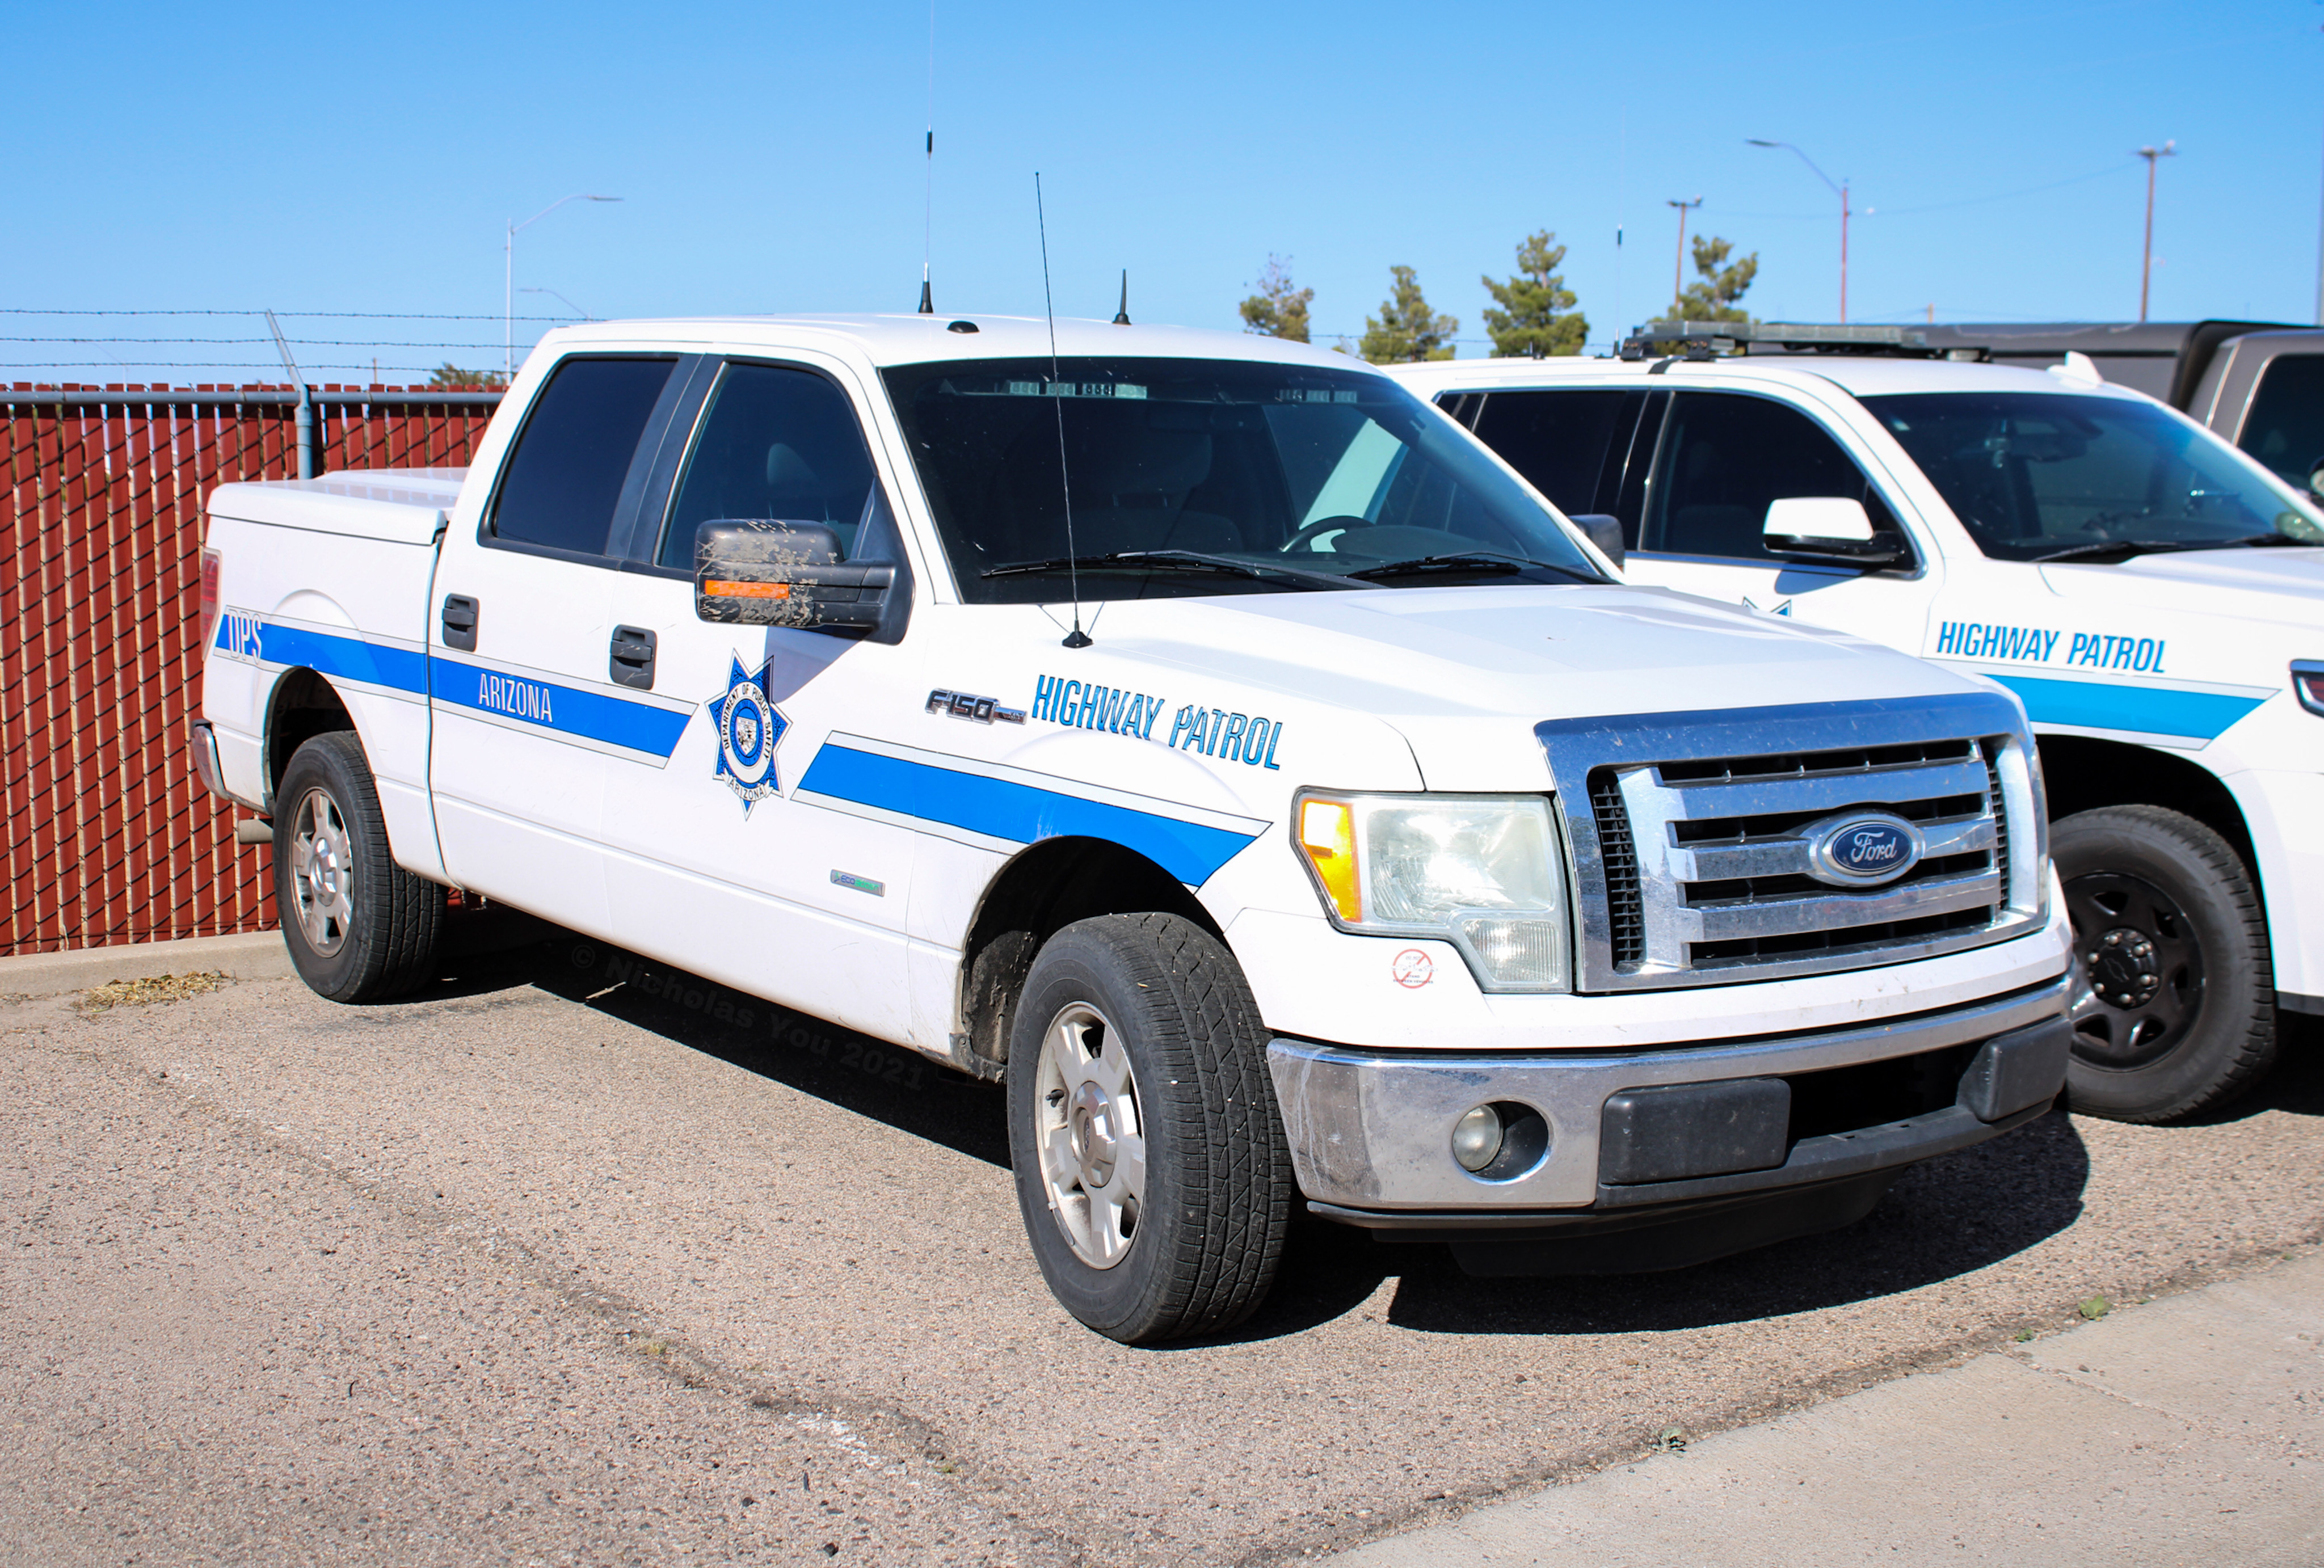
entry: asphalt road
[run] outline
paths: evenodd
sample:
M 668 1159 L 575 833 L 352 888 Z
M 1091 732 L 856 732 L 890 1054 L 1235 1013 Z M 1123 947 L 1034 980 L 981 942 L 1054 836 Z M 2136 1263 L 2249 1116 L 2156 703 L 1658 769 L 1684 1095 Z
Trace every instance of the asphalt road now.
M 1637 1457 L 1673 1426 L 1697 1436 L 2063 1325 L 2095 1294 L 2121 1302 L 2227 1275 L 2324 1236 L 2324 1038 L 2306 1030 L 2265 1092 L 2200 1125 L 2149 1130 L 2053 1115 L 1997 1142 L 1917 1168 L 1858 1227 L 1677 1273 L 1599 1280 L 1471 1281 L 1434 1250 L 1387 1246 L 1326 1226 L 1299 1232 L 1283 1286 L 1258 1321 L 1223 1341 L 1141 1351 L 1091 1336 L 1051 1305 L 1018 1229 L 999 1091 L 817 1023 L 566 940 L 487 960 L 414 1002 L 345 1010 L 282 980 L 87 1017 L 66 998 L 1 1006 L 0 1534 L 29 1563 L 1241 1563 L 1344 1547 L 1522 1489 Z

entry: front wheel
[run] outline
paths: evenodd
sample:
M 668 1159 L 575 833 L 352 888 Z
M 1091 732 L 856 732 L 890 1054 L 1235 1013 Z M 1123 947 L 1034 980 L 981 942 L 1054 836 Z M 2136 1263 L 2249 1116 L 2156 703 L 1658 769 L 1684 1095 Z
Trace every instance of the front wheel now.
M 2274 1000 L 2264 909 L 2241 858 L 2218 833 L 2185 815 L 2149 805 L 2096 809 L 2062 818 L 2052 826 L 2052 850 L 2074 931 L 2078 964 L 2072 1017 L 2075 1037 L 2065 1091 L 2072 1110 L 2119 1121 L 2158 1123 L 2222 1102 L 2264 1076 L 2276 1053 Z
M 273 836 L 273 869 L 277 911 L 293 964 L 312 990 L 330 1000 L 355 1004 L 392 998 L 429 979 L 443 918 L 445 889 L 394 864 L 376 791 L 361 742 L 352 732 L 339 731 L 320 734 L 300 744 L 286 769 L 278 793 Z
M 1124 1343 L 1147 1343 L 1225 1330 L 1246 1319 L 1264 1300 L 1280 1261 L 1294 1185 L 1288 1152 L 1265 1060 L 1267 1036 L 1239 965 L 1213 936 L 1176 915 L 1104 916 L 1065 926 L 1037 955 L 1015 1010 L 1007 1073 L 1011 1157 L 1022 1217 L 1039 1268 L 1060 1305 L 1088 1327 Z

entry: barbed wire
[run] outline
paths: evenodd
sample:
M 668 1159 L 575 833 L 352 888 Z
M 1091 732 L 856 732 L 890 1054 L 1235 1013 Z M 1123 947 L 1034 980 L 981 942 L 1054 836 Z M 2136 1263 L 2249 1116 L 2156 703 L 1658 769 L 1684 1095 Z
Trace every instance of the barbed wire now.
M 514 321 L 569 321 L 576 318 L 571 316 L 512 316 L 338 311 L 274 311 L 278 318 Z M 264 309 L 93 309 L 16 307 L 0 309 L 0 315 L 65 316 L 69 317 L 149 316 L 186 317 L 244 316 L 262 317 L 267 313 Z

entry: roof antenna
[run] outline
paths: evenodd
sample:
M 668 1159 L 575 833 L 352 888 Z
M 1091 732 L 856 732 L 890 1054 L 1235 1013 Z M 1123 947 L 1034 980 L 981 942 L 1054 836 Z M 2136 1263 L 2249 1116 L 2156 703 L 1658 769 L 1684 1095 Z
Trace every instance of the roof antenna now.
M 929 263 L 932 248 L 933 152 L 933 106 L 936 19 L 936 0 L 930 0 L 927 95 L 927 126 L 926 141 L 926 191 L 924 198 L 924 254 L 923 279 L 918 309 L 918 314 L 933 315 Z
M 1061 643 L 1067 648 L 1077 649 L 1091 646 L 1093 641 L 1082 628 L 1079 613 L 1077 561 L 1072 515 L 1063 410 L 1064 390 L 1056 344 L 1054 309 L 1046 245 L 1046 224 L 1039 174 L 1036 171 L 1037 217 L 1039 226 L 1047 318 L 1053 365 L 1049 389 L 1055 409 L 1059 446 L 1061 485 L 1064 498 L 1069 577 L 1073 604 L 1073 629 Z
M 1119 326 L 1129 326 L 1132 324 L 1127 313 L 1127 274 L 1125 267 L 1121 272 L 1120 300 L 1117 314 L 1111 324 Z

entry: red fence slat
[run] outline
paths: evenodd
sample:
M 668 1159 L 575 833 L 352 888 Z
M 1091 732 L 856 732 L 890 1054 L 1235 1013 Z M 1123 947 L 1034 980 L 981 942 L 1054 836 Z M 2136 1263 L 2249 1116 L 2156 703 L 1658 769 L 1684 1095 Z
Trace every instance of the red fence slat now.
M 231 809 L 203 789 L 190 765 L 187 724 L 198 714 L 202 656 L 195 615 L 203 500 L 217 483 L 295 476 L 295 410 L 217 393 L 197 402 L 190 389 L 119 392 L 104 402 L 82 403 L 23 385 L 0 392 L 0 484 L 7 493 L 0 589 L 0 856 L 9 880 L 0 956 L 270 928 L 274 923 L 267 850 L 234 844 Z M 493 410 L 399 392 L 394 401 L 318 407 L 318 458 L 327 473 L 348 467 L 465 466 Z

